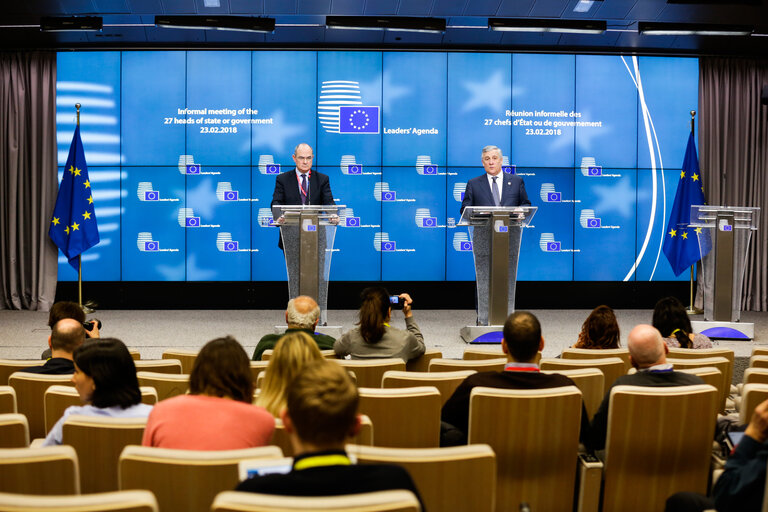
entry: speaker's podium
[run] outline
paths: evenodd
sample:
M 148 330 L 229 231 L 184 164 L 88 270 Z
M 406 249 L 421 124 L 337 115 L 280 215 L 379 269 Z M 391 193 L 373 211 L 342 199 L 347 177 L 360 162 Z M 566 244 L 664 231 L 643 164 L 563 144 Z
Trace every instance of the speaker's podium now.
M 288 278 L 289 299 L 292 299 L 300 295 L 306 295 L 315 299 L 320 307 L 321 313 L 319 325 L 324 326 L 327 322 L 327 303 L 328 281 L 330 272 L 334 240 L 339 217 L 337 211 L 345 205 L 274 205 L 272 211 L 275 226 L 279 226 L 282 240 Z M 338 330 L 340 335 L 341 327 L 327 332 L 332 335 Z
M 752 207 L 730 207 L 703 205 L 692 205 L 690 227 L 696 228 L 698 243 L 702 253 L 706 250 L 705 246 L 711 243 L 711 249 L 702 260 L 702 269 L 704 313 L 704 321 L 693 321 L 692 326 L 695 331 L 704 333 L 711 338 L 722 339 L 741 339 L 746 340 L 754 338 L 754 323 L 740 323 L 742 290 L 749 244 L 753 232 L 757 230 L 760 208 Z
M 519 253 L 523 227 L 528 225 L 537 211 L 537 207 L 528 206 L 506 207 L 473 206 L 465 208 L 458 225 L 469 227 L 476 274 L 477 298 L 477 325 L 462 327 L 460 334 L 463 340 L 468 343 L 501 343 L 503 325 L 510 313 L 514 311 L 514 304 Z

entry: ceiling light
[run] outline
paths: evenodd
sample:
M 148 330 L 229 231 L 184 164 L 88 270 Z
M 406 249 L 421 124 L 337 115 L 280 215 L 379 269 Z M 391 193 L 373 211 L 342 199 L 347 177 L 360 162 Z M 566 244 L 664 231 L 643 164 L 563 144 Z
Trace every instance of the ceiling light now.
M 526 32 L 547 32 L 568 33 L 591 34 L 601 34 L 605 32 L 607 26 L 605 21 L 595 20 L 573 20 L 551 19 L 540 19 L 488 18 L 488 25 L 492 30 L 501 31 Z
M 164 16 L 155 16 L 155 25 L 159 27 L 170 28 L 220 30 L 252 32 L 269 33 L 274 32 L 275 24 L 275 19 L 262 17 L 232 16 Z
M 40 30 L 46 32 L 79 31 L 100 31 L 103 25 L 103 21 L 102 17 L 86 16 L 82 17 L 42 17 L 40 20 Z
M 638 32 L 645 35 L 694 35 L 717 36 L 743 36 L 750 35 L 753 31 L 752 27 L 741 25 L 694 24 L 679 23 L 638 22 Z
M 445 32 L 446 26 L 446 21 L 444 18 L 398 17 L 358 16 L 326 16 L 326 26 L 329 28 L 339 29 L 404 31 L 430 33 L 440 33 Z

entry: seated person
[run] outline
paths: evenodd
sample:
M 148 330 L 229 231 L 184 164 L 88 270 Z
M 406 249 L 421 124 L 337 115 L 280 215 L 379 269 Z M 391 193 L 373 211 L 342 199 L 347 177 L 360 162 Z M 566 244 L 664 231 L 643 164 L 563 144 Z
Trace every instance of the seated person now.
M 344 357 L 350 355 L 352 359 L 391 358 L 400 358 L 407 362 L 423 355 L 426 349 L 423 337 L 414 319 L 411 306 L 412 300 L 408 294 L 404 293 L 399 296 L 403 303 L 403 311 L 407 330 L 403 331 L 390 326 L 391 308 L 390 295 L 384 287 L 371 287 L 363 290 L 361 294 L 361 305 L 358 315 L 359 319 L 357 327 L 345 333 L 335 342 L 334 347 L 337 357 Z
M 461 383 L 443 406 L 441 414 L 441 446 L 450 446 L 466 444 L 469 426 L 470 395 L 473 388 L 480 386 L 507 389 L 542 389 L 576 385 L 571 379 L 563 375 L 540 373 L 538 365 L 534 362 L 538 353 L 544 346 L 540 323 L 532 313 L 519 310 L 508 317 L 503 327 L 502 350 L 507 356 L 508 362 L 503 372 L 481 372 L 470 376 Z M 589 424 L 585 407 L 582 402 L 580 440 L 586 436 Z
M 320 333 L 315 333 L 315 329 L 319 321 L 320 315 L 320 309 L 315 300 L 308 296 L 298 296 L 288 302 L 285 316 L 287 327 L 285 334 L 299 331 L 304 332 L 314 340 L 320 350 L 328 350 L 332 349 L 336 338 Z M 261 338 L 256 347 L 251 360 L 257 361 L 261 360 L 263 352 L 270 349 L 274 349 L 283 334 L 267 334 Z
M 290 383 L 304 368 L 309 363 L 323 359 L 319 349 L 310 336 L 301 330 L 295 330 L 283 336 L 277 344 L 266 370 L 260 393 L 255 403 L 259 406 L 263 407 L 275 417 L 279 417 L 281 411 L 285 406 L 285 392 Z
M 55 324 L 61 319 L 70 318 L 75 320 L 79 323 L 84 326 L 86 338 L 98 338 L 100 334 L 99 331 L 99 321 L 96 320 L 86 323 L 86 318 L 82 308 L 79 304 L 69 301 L 60 301 L 53 304 L 49 312 L 48 327 L 52 329 Z M 52 357 L 50 346 L 41 355 L 41 359 L 47 360 Z
M 587 446 L 593 450 L 602 450 L 605 446 L 607 433 L 608 417 L 611 390 L 614 386 L 625 385 L 656 387 L 665 387 L 704 384 L 703 380 L 698 376 L 683 372 L 674 371 L 671 364 L 667 363 L 666 356 L 668 349 L 658 330 L 651 326 L 641 324 L 632 329 L 628 337 L 628 346 L 630 361 L 633 367 L 637 369 L 637 373 L 620 376 L 608 390 L 591 423 L 589 439 Z
M 254 385 L 248 357 L 241 345 L 233 337 L 228 337 L 211 340 L 203 347 L 195 360 L 190 376 L 189 394 L 177 396 L 158 402 L 149 417 L 141 445 L 165 448 L 201 450 L 229 450 L 263 446 L 269 444 L 274 428 L 274 417 L 262 408 L 252 405 Z
M 240 483 L 235 490 L 269 494 L 295 496 L 334 496 L 387 490 L 402 489 L 412 491 L 421 502 L 418 492 L 409 474 L 401 466 L 387 465 L 352 465 L 344 449 L 346 439 L 357 434 L 360 427 L 360 418 L 357 412 L 359 398 L 357 390 L 346 370 L 332 361 L 317 361 L 307 366 L 290 385 L 287 391 L 286 407 L 281 414 L 282 421 L 290 437 L 295 454 L 292 470 L 286 474 L 272 474 L 251 478 Z
M 672 348 L 691 348 L 696 349 L 713 347 L 713 343 L 706 335 L 699 333 L 693 333 L 689 317 L 682 303 L 676 297 L 666 297 L 659 300 L 655 306 L 652 318 L 652 324 L 662 335 L 666 344 Z
M 74 319 L 68 318 L 64 318 L 53 325 L 51 333 L 48 338 L 48 344 L 50 348 L 50 358 L 43 365 L 39 366 L 30 367 L 20 370 L 24 372 L 42 374 L 71 374 L 76 371 L 73 361 L 73 353 L 85 340 L 85 330 L 80 322 Z
M 141 403 L 141 396 L 134 361 L 124 343 L 118 339 L 107 338 L 97 341 L 89 341 L 84 343 L 75 350 L 73 355 L 75 368 L 72 380 L 84 405 L 68 407 L 46 437 L 43 446 L 57 445 L 62 443 L 62 429 L 66 418 L 71 415 L 103 416 L 127 418 L 147 417 L 152 409 L 151 405 Z M 59 322 L 70 321 L 82 327 L 79 323 L 71 319 L 66 319 Z
M 595 308 L 590 314 L 584 322 L 577 341 L 572 348 L 591 349 L 615 349 L 620 347 L 620 332 L 618 323 L 613 310 L 608 305 L 602 305 Z

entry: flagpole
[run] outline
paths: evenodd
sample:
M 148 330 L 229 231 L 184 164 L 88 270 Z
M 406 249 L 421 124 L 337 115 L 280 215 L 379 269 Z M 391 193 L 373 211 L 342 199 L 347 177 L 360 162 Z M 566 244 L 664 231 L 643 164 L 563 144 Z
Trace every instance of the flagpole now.
M 690 266 L 689 306 L 686 310 L 688 315 L 702 314 L 703 311 L 695 307 L 694 302 L 694 279 L 695 263 Z M 691 135 L 695 135 L 695 123 L 694 123 L 696 112 L 695 110 L 691 110 L 690 113 L 691 117 L 690 124 Z
M 78 301 L 81 308 L 85 313 L 91 313 L 94 311 L 89 307 L 83 305 L 82 296 L 82 256 L 80 253 L 78 256 Z M 80 110 L 81 106 L 80 102 L 75 104 L 76 110 L 76 123 L 79 128 L 80 122 Z

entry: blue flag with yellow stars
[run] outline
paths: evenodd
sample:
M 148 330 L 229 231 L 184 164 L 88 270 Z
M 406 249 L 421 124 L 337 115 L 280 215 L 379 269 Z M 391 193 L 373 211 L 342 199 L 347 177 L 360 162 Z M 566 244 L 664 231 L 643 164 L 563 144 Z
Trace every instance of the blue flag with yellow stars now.
M 663 250 L 676 276 L 680 274 L 707 254 L 711 249 L 712 245 L 709 230 L 700 228 L 688 228 L 690 221 L 691 205 L 706 205 L 693 133 L 691 133 L 689 139 L 677 189 L 666 231 L 663 244 Z
M 82 252 L 99 243 L 99 234 L 94 209 L 92 193 L 80 133 L 79 124 L 75 130 L 65 167 L 49 229 L 49 235 L 54 242 L 67 257 L 70 264 L 78 271 L 78 257 Z

